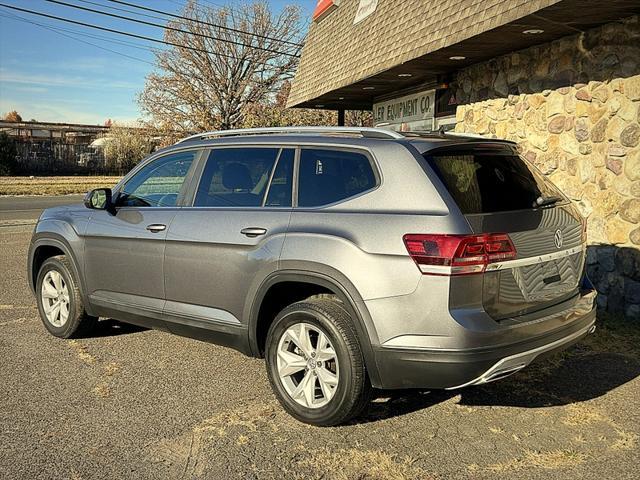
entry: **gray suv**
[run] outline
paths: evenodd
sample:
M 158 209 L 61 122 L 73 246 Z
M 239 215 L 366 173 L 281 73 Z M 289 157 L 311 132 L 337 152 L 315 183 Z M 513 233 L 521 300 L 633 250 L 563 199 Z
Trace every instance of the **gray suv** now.
M 355 416 L 367 405 L 373 389 L 455 389 L 496 380 L 520 370 L 534 360 L 572 344 L 595 328 L 595 293 L 585 276 L 585 222 L 563 194 L 518 155 L 515 143 L 449 134 L 401 134 L 380 129 L 307 127 L 291 129 L 261 129 L 206 133 L 190 137 L 145 159 L 113 189 L 91 190 L 82 205 L 46 209 L 36 225 L 28 256 L 28 276 L 46 329 L 61 338 L 85 334 L 102 316 L 229 346 L 253 357 L 265 357 L 269 380 L 282 406 L 298 420 L 317 425 L 337 425 Z

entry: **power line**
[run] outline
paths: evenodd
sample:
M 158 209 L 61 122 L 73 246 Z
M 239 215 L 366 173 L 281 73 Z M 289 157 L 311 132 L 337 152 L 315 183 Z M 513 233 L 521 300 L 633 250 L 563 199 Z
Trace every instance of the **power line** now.
M 154 38 L 104 27 L 55 16 L 47 14 L 0 3 L 0 7 L 3 7 L 40 16 L 100 30 L 140 39 L 157 43 L 178 47 L 183 49 L 201 52 L 234 60 L 238 60 L 236 57 L 226 54 L 218 52 L 214 52 L 207 50 L 194 47 L 190 47 Z M 260 65 L 268 68 L 265 69 L 277 70 L 279 68 L 266 62 L 255 62 L 256 65 Z
M 138 61 L 154 66 L 155 64 L 146 60 L 126 54 L 104 47 L 95 44 L 75 37 L 71 35 L 63 33 L 57 28 L 38 23 L 18 16 L 13 14 L 4 15 L 0 13 L 0 16 L 12 20 L 19 21 L 29 23 L 51 31 L 55 33 L 71 39 L 94 47 L 102 50 L 134 60 Z
M 11 15 L 11 17 L 5 17 L 28 23 L 52 30 L 63 32 L 103 41 L 104 42 L 114 43 L 125 46 L 155 53 L 161 51 L 166 51 L 165 49 L 153 47 L 146 45 L 137 43 L 130 41 L 118 39 L 111 37 L 94 34 L 46 24 L 31 20 L 28 19 L 19 15 L 7 12 L 7 15 Z
M 157 43 L 163 44 L 194 51 L 236 59 L 235 57 L 195 47 L 190 47 L 167 41 L 132 33 L 78 21 L 31 10 L 25 9 L 18 7 L 0 3 L 0 7 L 3 7 L 18 11 L 56 20 L 87 27 L 140 39 Z
M 44 0 L 47 2 L 99 14 L 132 22 L 169 30 L 219 41 L 245 47 L 253 48 L 275 54 L 299 58 L 297 54 L 283 52 L 270 48 L 255 46 L 229 39 L 225 39 L 195 32 L 190 32 L 174 27 L 155 23 L 107 12 L 102 11 L 87 7 L 72 4 L 58 0 Z
M 142 10 L 160 14 L 172 17 L 206 25 L 237 33 L 255 36 L 255 37 L 279 42 L 285 44 L 287 44 L 298 47 L 302 47 L 304 44 L 279 39 L 269 36 L 250 32 L 243 30 L 225 26 L 191 18 L 184 16 L 135 4 L 120 0 L 108 0 L 108 1 L 136 8 Z
M 97 3 L 89 0 L 76 0 L 82 3 L 97 6 L 108 9 L 128 13 L 135 15 L 165 21 L 168 20 L 164 17 L 137 12 L 134 10 L 105 5 L 101 3 Z

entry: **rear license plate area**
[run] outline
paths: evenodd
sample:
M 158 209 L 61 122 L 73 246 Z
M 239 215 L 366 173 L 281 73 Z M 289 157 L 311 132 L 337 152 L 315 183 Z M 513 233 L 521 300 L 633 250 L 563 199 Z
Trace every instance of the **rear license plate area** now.
M 561 282 L 561 277 L 559 269 L 556 261 L 549 261 L 542 265 L 542 275 L 543 281 L 545 285 L 549 285 Z

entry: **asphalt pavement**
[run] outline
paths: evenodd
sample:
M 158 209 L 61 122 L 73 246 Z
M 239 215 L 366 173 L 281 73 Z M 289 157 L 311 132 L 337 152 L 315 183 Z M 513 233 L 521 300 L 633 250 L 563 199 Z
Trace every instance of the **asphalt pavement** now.
M 62 195 L 60 196 L 0 196 L 0 225 L 10 223 L 13 221 L 25 221 L 36 220 L 44 209 L 57 206 L 82 202 L 83 195 Z
M 362 417 L 345 426 L 330 428 L 309 427 L 292 419 L 280 407 L 268 387 L 263 361 L 214 345 L 103 319 L 93 336 L 74 340 L 56 339 L 45 332 L 25 277 L 25 259 L 32 226 L 19 224 L 33 219 L 42 206 L 68 202 L 71 198 L 0 199 L 0 213 L 14 223 L 0 224 L 0 479 L 160 479 L 171 478 L 244 479 L 409 479 L 523 478 L 635 479 L 640 461 L 640 330 L 634 329 L 619 333 L 602 328 L 588 341 L 576 346 L 566 355 L 548 359 L 502 381 L 456 392 L 399 392 L 379 395 Z

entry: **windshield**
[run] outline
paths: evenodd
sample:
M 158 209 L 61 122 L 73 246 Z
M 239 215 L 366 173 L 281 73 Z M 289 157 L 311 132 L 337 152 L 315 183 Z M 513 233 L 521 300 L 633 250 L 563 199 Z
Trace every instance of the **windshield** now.
M 567 203 L 566 197 L 536 169 L 509 149 L 499 150 L 447 150 L 431 155 L 427 153 L 424 155 L 458 205 L 463 214 L 478 214 L 530 209 L 534 208 L 534 204 L 549 206 Z

